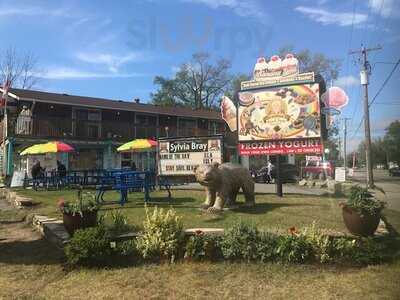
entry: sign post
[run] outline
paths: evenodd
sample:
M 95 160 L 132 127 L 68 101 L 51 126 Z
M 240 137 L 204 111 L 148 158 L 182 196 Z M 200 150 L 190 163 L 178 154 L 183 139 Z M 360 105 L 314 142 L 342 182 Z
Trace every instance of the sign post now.
M 283 60 L 277 55 L 272 56 L 268 62 L 264 57 L 258 59 L 254 69 L 254 80 L 241 82 L 241 90 L 238 95 L 239 100 L 237 110 L 238 151 L 240 155 L 250 156 L 257 155 L 276 155 L 276 192 L 278 196 L 282 197 L 281 155 L 294 154 L 321 154 L 323 150 L 321 139 L 321 127 L 326 125 L 322 123 L 320 110 L 321 104 L 320 95 L 326 87 L 320 84 L 323 80 L 316 80 L 313 72 L 299 74 L 298 60 L 291 54 L 287 54 Z
M 283 197 L 283 190 L 281 172 L 281 155 L 278 154 L 276 157 L 276 193 L 278 197 Z

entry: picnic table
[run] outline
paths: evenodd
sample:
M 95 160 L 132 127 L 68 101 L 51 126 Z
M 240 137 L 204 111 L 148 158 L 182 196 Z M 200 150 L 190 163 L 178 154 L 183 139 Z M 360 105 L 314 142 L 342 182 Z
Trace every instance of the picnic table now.
M 156 185 L 155 177 L 156 178 L 155 173 L 148 171 L 136 171 L 116 170 L 112 170 L 105 174 L 100 180 L 100 184 L 96 188 L 97 191 L 96 196 L 96 201 L 99 203 L 105 202 L 103 198 L 106 191 L 114 190 L 119 191 L 120 195 L 119 204 L 124 205 L 128 200 L 128 195 L 129 191 L 135 191 L 139 190 L 144 192 L 144 201 L 147 202 L 151 200 L 150 195 L 150 190 L 154 189 Z M 172 198 L 171 197 L 170 186 L 166 180 L 162 180 L 157 183 L 161 186 L 164 186 L 168 193 L 168 199 Z

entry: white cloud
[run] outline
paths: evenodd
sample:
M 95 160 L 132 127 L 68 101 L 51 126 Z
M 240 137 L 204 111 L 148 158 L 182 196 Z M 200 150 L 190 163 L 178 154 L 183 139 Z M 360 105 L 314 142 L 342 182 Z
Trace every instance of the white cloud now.
M 381 15 L 381 16 L 386 18 L 392 16 L 397 16 L 399 15 L 400 5 L 398 0 L 369 0 L 368 5 L 373 13 Z
M 356 77 L 352 75 L 348 75 L 350 76 L 343 76 L 334 81 L 334 85 L 344 88 L 354 86 L 356 86 L 360 84 L 360 80 Z
M 353 24 L 355 25 L 360 24 L 366 22 L 368 17 L 366 14 L 362 14 L 358 13 L 354 14 L 354 21 L 353 18 L 353 13 L 348 12 L 344 12 L 338 13 L 329 11 L 325 9 L 311 7 L 299 6 L 295 8 L 295 10 L 305 15 L 310 19 L 324 25 L 330 25 L 349 26 Z
M 37 77 L 47 79 L 53 79 L 57 80 L 64 79 L 86 79 L 107 78 L 126 78 L 144 76 L 143 74 L 135 73 L 102 73 L 82 70 L 78 69 L 63 67 L 53 67 L 46 70 L 48 71 L 36 75 Z
M 66 10 L 62 9 L 46 9 L 39 7 L 6 7 L 2 6 L 4 7 L 0 7 L 0 16 L 3 17 L 10 17 L 23 16 L 27 17 L 38 16 L 47 16 L 66 17 L 70 17 L 71 15 Z
M 243 17 L 249 16 L 258 18 L 262 22 L 266 22 L 267 15 L 263 8 L 259 5 L 257 1 L 253 0 L 180 0 L 186 2 L 198 3 L 206 5 L 213 9 L 217 9 L 223 7 L 229 8 L 236 14 Z
M 143 61 L 145 58 L 142 53 L 135 52 L 131 52 L 124 55 L 116 55 L 105 53 L 90 53 L 80 52 L 76 54 L 77 58 L 82 61 L 87 63 L 105 65 L 107 66 L 108 70 L 114 73 L 118 72 L 119 68 L 123 65 L 130 62 Z

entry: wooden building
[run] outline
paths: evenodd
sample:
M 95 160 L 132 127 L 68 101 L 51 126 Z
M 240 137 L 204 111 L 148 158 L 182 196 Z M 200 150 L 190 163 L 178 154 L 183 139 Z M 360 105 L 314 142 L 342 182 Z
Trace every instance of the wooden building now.
M 1 158 L 2 174 L 12 175 L 14 168 L 21 168 L 21 157 L 17 154 L 29 145 L 56 140 L 61 140 L 74 146 L 77 152 L 58 156 L 70 169 L 104 169 L 126 167 L 135 162 L 138 169 L 154 167 L 154 153 L 119 154 L 114 150 L 121 144 L 136 138 L 144 138 L 202 136 L 226 133 L 225 124 L 221 118 L 219 112 L 208 110 L 196 110 L 180 107 L 166 107 L 141 103 L 138 99 L 131 101 L 118 101 L 114 100 L 19 89 L 9 89 L 7 118 L 4 117 L 4 109 L 0 121 L 0 132 L 2 144 Z M 230 152 L 235 152 L 234 145 Z

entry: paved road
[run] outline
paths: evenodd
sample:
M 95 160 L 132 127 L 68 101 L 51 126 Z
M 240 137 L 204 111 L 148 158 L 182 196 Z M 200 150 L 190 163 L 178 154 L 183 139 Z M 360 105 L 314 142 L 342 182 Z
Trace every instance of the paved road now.
M 379 192 L 376 194 L 379 199 L 387 202 L 388 208 L 393 210 L 400 211 L 400 177 L 390 177 L 387 170 L 374 170 L 374 180 L 376 185 L 381 188 L 386 192 L 386 196 Z M 367 175 L 365 170 L 357 170 L 354 174 L 353 181 L 362 184 L 366 183 L 366 177 Z

